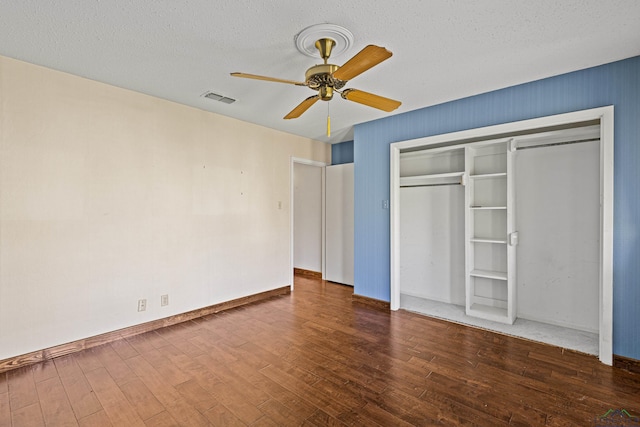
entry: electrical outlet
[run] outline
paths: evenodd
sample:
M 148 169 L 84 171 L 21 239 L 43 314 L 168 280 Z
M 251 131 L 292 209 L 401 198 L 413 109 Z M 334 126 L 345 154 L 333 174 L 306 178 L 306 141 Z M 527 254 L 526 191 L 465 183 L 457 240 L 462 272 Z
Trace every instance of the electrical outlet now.
M 138 312 L 145 311 L 146 309 L 146 299 L 142 299 L 138 300 Z
M 168 294 L 161 296 L 161 306 L 167 306 L 169 303 L 169 299 Z

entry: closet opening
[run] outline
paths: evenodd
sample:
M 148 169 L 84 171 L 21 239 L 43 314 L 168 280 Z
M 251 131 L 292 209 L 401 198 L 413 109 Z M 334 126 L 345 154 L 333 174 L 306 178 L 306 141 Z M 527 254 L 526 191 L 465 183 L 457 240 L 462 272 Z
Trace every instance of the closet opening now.
M 613 106 L 395 143 L 391 145 L 391 309 L 404 309 L 597 355 L 603 363 L 612 364 L 612 278 Z

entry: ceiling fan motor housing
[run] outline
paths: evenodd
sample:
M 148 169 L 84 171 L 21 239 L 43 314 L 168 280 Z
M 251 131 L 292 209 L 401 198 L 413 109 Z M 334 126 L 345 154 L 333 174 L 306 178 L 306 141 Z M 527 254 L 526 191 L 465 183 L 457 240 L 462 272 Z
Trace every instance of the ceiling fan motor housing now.
M 314 90 L 320 90 L 320 95 L 322 100 L 332 100 L 333 89 L 341 89 L 348 82 L 333 78 L 332 74 L 340 67 L 333 64 L 321 64 L 312 67 L 307 70 L 305 74 L 305 81 L 308 87 Z

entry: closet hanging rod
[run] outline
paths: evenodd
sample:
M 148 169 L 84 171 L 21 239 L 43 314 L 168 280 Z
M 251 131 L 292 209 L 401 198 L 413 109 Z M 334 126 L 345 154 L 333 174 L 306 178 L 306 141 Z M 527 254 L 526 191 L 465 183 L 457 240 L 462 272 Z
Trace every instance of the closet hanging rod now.
M 516 150 L 522 150 L 526 149 L 539 148 L 555 146 L 564 145 L 574 144 L 588 142 L 600 141 L 600 137 L 596 138 L 584 139 L 579 140 L 560 142 L 542 144 L 525 146 L 521 147 L 516 147 Z
M 461 183 L 442 183 L 438 184 L 429 184 L 409 185 L 401 185 L 398 187 L 403 188 L 421 187 L 425 187 L 444 186 L 450 186 L 461 185 Z

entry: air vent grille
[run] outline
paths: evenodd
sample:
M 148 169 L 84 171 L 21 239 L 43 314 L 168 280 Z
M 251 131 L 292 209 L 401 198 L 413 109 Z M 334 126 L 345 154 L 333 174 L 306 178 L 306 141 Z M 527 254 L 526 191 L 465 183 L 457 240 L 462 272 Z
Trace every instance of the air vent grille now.
M 212 92 L 205 92 L 202 96 L 206 98 L 222 102 L 226 104 L 231 104 L 235 102 L 237 100 Z

